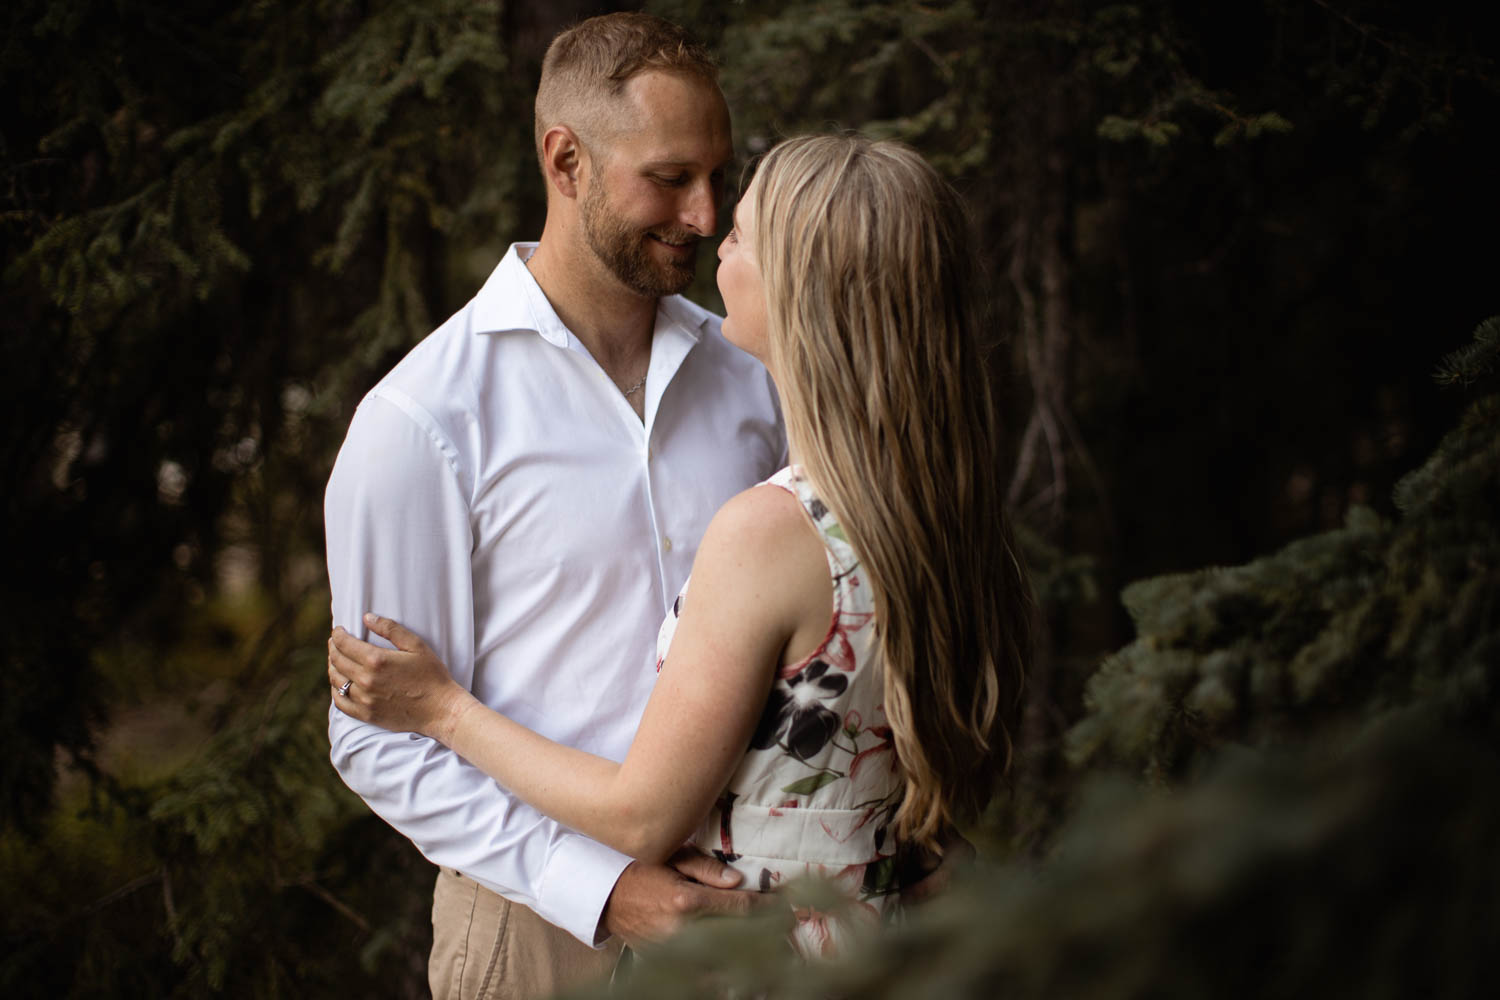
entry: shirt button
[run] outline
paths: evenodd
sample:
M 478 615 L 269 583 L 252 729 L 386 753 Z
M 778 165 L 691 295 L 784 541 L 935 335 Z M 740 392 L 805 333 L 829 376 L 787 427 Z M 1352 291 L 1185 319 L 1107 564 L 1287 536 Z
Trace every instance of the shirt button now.
M 672 540 L 668 537 L 664 537 L 663 542 L 663 550 L 668 553 L 672 552 L 673 545 Z

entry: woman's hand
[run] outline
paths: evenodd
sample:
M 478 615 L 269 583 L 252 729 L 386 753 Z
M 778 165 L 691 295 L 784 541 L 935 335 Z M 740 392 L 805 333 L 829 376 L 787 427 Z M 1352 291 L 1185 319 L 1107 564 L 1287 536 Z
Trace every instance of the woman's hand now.
M 386 649 L 355 638 L 341 628 L 335 628 L 329 641 L 328 677 L 334 689 L 334 704 L 349 716 L 395 731 L 414 731 L 448 744 L 459 717 L 479 702 L 452 678 L 442 660 L 416 635 L 393 620 L 366 613 L 364 623 L 374 633 L 388 639 L 397 649 Z

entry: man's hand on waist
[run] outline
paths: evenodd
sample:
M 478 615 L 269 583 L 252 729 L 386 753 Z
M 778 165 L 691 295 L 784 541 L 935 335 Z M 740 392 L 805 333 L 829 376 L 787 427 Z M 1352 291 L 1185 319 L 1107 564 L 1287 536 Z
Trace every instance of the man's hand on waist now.
M 739 872 L 693 848 L 683 847 L 662 865 L 633 861 L 621 874 L 605 906 L 600 922 L 600 937 L 620 936 L 626 944 L 634 947 L 663 940 L 675 933 L 691 917 L 701 915 L 745 915 L 759 902 L 757 893 L 735 889 L 743 879 Z

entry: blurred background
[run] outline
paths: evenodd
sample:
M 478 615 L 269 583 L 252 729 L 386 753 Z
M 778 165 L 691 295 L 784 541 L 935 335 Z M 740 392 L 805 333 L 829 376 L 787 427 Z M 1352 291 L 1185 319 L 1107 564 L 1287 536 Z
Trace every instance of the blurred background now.
M 983 240 L 994 376 L 1007 416 L 1009 490 L 1046 618 L 1014 768 L 973 837 L 985 862 L 968 883 L 838 980 L 774 980 L 782 988 L 875 995 L 1474 995 L 1499 926 L 1497 699 L 1500 677 L 1500 416 L 1491 375 L 1500 346 L 1500 187 L 1486 139 L 1500 122 L 1496 5 L 1392 0 L 820 2 L 581 2 L 12 0 L 0 16 L 0 308 L 6 571 L 0 709 L 0 990 L 10 997 L 424 995 L 432 868 L 343 788 L 327 761 L 322 491 L 354 406 L 377 378 L 477 290 L 509 242 L 538 236 L 545 207 L 530 134 L 540 57 L 554 33 L 585 15 L 641 7 L 686 25 L 719 53 L 740 166 L 785 135 L 843 127 L 910 142 L 964 192 Z M 710 247 L 692 297 L 718 309 Z

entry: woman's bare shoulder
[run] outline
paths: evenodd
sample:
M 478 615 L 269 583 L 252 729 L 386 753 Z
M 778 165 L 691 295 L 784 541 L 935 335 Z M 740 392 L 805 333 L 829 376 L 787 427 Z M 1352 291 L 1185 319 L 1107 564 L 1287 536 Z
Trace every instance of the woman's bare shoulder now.
M 700 551 L 711 548 L 743 556 L 784 554 L 800 549 L 822 549 L 816 531 L 797 497 L 785 489 L 771 484 L 760 484 L 735 495 L 721 507 L 709 524 Z
M 826 552 L 816 529 L 797 497 L 778 486 L 761 484 L 736 495 L 722 507 L 708 527 L 694 565 L 690 601 L 698 596 L 700 584 L 743 614 L 781 623 L 788 638 L 805 630 L 826 629 L 832 591 Z

